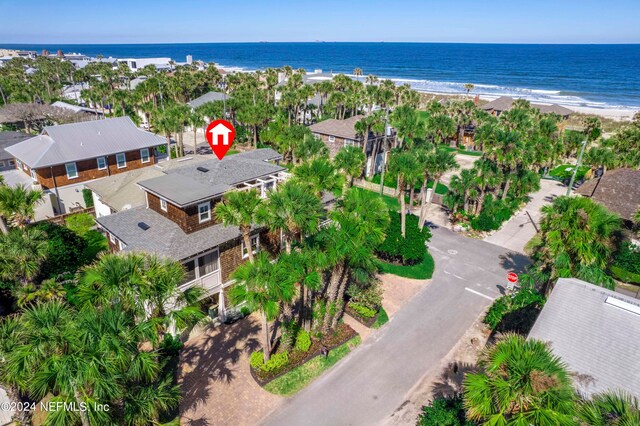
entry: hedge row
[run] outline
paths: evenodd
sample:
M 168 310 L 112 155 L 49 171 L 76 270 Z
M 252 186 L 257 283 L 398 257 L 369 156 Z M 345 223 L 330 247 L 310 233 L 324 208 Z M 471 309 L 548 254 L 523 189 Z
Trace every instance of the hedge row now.
M 401 218 L 399 213 L 395 212 L 390 212 L 390 222 L 387 229 L 385 241 L 378 247 L 377 252 L 378 257 L 389 262 L 398 263 L 405 265 L 414 265 L 423 261 L 426 250 L 425 244 L 431 237 L 431 232 L 426 227 L 421 230 L 418 225 L 419 220 L 417 216 L 411 215 L 406 215 L 405 237 L 402 236 L 401 229 Z

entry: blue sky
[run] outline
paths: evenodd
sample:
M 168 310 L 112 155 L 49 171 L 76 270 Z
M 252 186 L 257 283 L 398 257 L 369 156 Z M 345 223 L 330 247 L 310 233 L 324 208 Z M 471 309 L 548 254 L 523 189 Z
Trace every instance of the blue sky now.
M 640 43 L 639 0 L 583 0 L 535 0 L 531 1 L 475 0 L 454 0 L 432 1 L 404 0 L 389 1 L 281 0 L 277 1 L 255 0 L 226 1 L 162 0 L 108 0 L 104 1 L 72 0 L 0 0 L 0 43 L 128 43 L 270 41 L 362 41 L 544 43 Z

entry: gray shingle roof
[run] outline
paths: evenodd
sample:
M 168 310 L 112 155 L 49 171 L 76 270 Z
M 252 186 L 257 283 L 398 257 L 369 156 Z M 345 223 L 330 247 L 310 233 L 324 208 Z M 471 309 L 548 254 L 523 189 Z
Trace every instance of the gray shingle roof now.
M 128 116 L 101 120 L 97 120 L 45 127 L 42 134 L 17 144 L 7 149 L 8 152 L 32 168 L 44 167 L 59 164 L 140 149 L 158 146 L 165 143 L 165 139 L 148 132 L 137 128 Z
M 514 98 L 507 96 L 502 96 L 481 106 L 482 110 L 489 111 L 493 110 L 502 112 L 511 109 L 515 100 Z M 574 111 L 562 106 L 555 104 L 540 104 L 532 103 L 531 107 L 538 109 L 542 113 L 553 113 L 562 116 L 567 116 L 573 113 Z
M 627 304 L 630 309 L 637 309 L 640 313 L 640 301 L 577 279 L 559 279 L 528 337 L 550 342 L 553 352 L 561 358 L 576 375 L 573 380 L 579 391 L 587 396 L 611 389 L 622 389 L 640 398 L 640 314 L 605 303 L 609 297 Z
M 12 146 L 27 139 L 32 138 L 33 136 L 22 132 L 12 131 L 4 131 L 0 133 L 0 159 L 9 159 L 14 157 L 5 151 L 5 148 Z
M 640 170 L 626 168 L 622 168 L 608 171 L 600 178 L 590 180 L 586 182 L 577 189 L 576 193 L 586 197 L 590 197 L 595 201 L 605 206 L 606 208 L 627 220 L 633 220 L 634 215 L 640 208 Z
M 316 133 L 350 139 L 357 139 L 357 133 L 355 129 L 355 124 L 365 116 L 357 115 L 344 120 L 332 119 L 325 120 L 311 125 L 309 128 L 313 133 Z
M 196 108 L 206 103 L 211 102 L 218 101 L 229 100 L 231 97 L 221 92 L 216 92 L 212 91 L 205 94 L 195 99 L 187 104 L 193 108 Z
M 192 204 L 198 201 L 216 196 L 232 189 L 237 184 L 286 170 L 284 167 L 266 162 L 267 159 L 275 159 L 281 156 L 271 149 L 262 149 L 228 156 L 221 160 L 215 158 L 201 163 L 188 165 L 167 171 L 166 175 L 139 182 L 140 186 L 180 206 Z M 198 168 L 205 168 L 208 172 L 203 172 Z
M 224 243 L 240 237 L 241 235 L 238 227 L 232 226 L 228 227 L 221 224 L 214 225 L 192 233 L 186 234 L 177 224 L 152 210 L 142 207 L 137 207 L 111 215 L 101 217 L 96 220 L 101 226 L 121 240 L 126 246 L 125 251 L 144 251 L 170 257 L 176 260 L 183 260 Z M 145 231 L 137 225 L 142 222 L 150 227 Z

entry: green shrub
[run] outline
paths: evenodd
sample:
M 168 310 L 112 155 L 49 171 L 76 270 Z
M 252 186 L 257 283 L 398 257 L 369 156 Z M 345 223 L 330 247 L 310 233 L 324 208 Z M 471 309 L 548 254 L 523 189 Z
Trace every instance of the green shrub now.
M 90 189 L 84 188 L 82 191 L 84 202 L 87 208 L 93 207 L 94 205 L 93 199 L 92 192 Z
M 87 241 L 66 227 L 47 222 L 39 222 L 35 227 L 46 233 L 47 237 L 47 256 L 40 269 L 40 279 L 54 278 L 63 273 L 74 273 L 87 262 L 85 251 L 88 246 Z
M 254 370 L 258 370 L 261 369 L 264 364 L 263 359 L 264 361 L 264 356 L 262 351 L 255 351 L 251 354 L 250 359 L 250 365 Z
M 355 283 L 351 284 L 347 290 L 347 294 L 349 295 L 351 303 L 355 303 L 375 310 L 382 304 L 382 287 L 377 280 L 365 285 L 359 285 Z
M 613 264 L 619 268 L 630 273 L 635 274 L 640 274 L 640 249 L 636 248 L 630 242 L 626 241 L 620 245 L 620 247 L 614 256 Z
M 471 225 L 473 229 L 480 231 L 489 231 L 499 229 L 503 222 L 510 218 L 518 207 L 518 200 L 502 200 L 500 199 L 494 200 L 491 194 L 488 194 L 484 200 L 483 204 L 483 208 L 480 214 L 471 220 Z
M 623 269 L 617 266 L 613 265 L 609 268 L 612 274 L 617 280 L 627 283 L 640 284 L 640 274 L 636 274 Z
M 374 310 L 365 306 L 360 305 L 356 303 L 349 303 L 350 308 L 354 311 L 359 315 L 366 318 L 372 318 L 378 313 Z
M 184 347 L 183 343 L 178 337 L 174 337 L 170 334 L 166 334 L 162 342 L 161 341 L 160 349 L 163 354 L 170 357 L 178 355 L 180 350 Z
M 261 367 L 263 371 L 267 372 L 271 372 L 279 370 L 288 364 L 289 360 L 288 357 L 288 353 L 283 352 L 281 353 L 277 353 L 272 355 L 268 361 Z
M 522 289 L 515 294 L 504 296 L 496 299 L 487 312 L 483 321 L 491 330 L 501 332 L 511 331 L 526 334 L 533 325 L 537 317 L 545 302 L 544 296 L 532 289 Z
M 422 411 L 417 421 L 418 426 L 470 426 L 474 424 L 466 420 L 462 398 L 458 396 L 453 398 L 449 398 L 439 397 L 433 400 L 429 405 L 423 406 Z
M 412 215 L 406 215 L 406 236 L 402 238 L 401 229 L 401 218 L 399 213 L 390 211 L 390 222 L 387 229 L 385 241 L 377 248 L 377 255 L 386 261 L 400 263 L 404 265 L 414 265 L 423 261 L 426 250 L 425 243 L 431 238 L 430 230 L 426 227 L 421 230 L 418 225 L 419 217 Z
M 85 213 L 79 213 L 70 216 L 65 219 L 66 226 L 71 230 L 82 237 L 84 237 L 91 229 L 95 225 L 95 221 L 92 215 Z
M 311 345 L 311 338 L 309 333 L 301 328 L 296 336 L 295 349 L 301 352 L 307 352 Z

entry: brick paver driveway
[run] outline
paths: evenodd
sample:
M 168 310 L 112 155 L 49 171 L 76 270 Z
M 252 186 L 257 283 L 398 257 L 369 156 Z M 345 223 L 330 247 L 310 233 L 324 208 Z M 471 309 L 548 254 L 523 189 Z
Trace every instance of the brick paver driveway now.
M 180 404 L 181 424 L 196 426 L 235 425 L 255 425 L 278 405 L 282 398 L 267 392 L 258 386 L 250 375 L 249 359 L 250 353 L 260 347 L 259 339 L 260 325 L 258 319 L 253 315 L 231 325 L 222 325 L 188 341 L 181 355 L 181 367 L 180 382 L 184 398 Z

